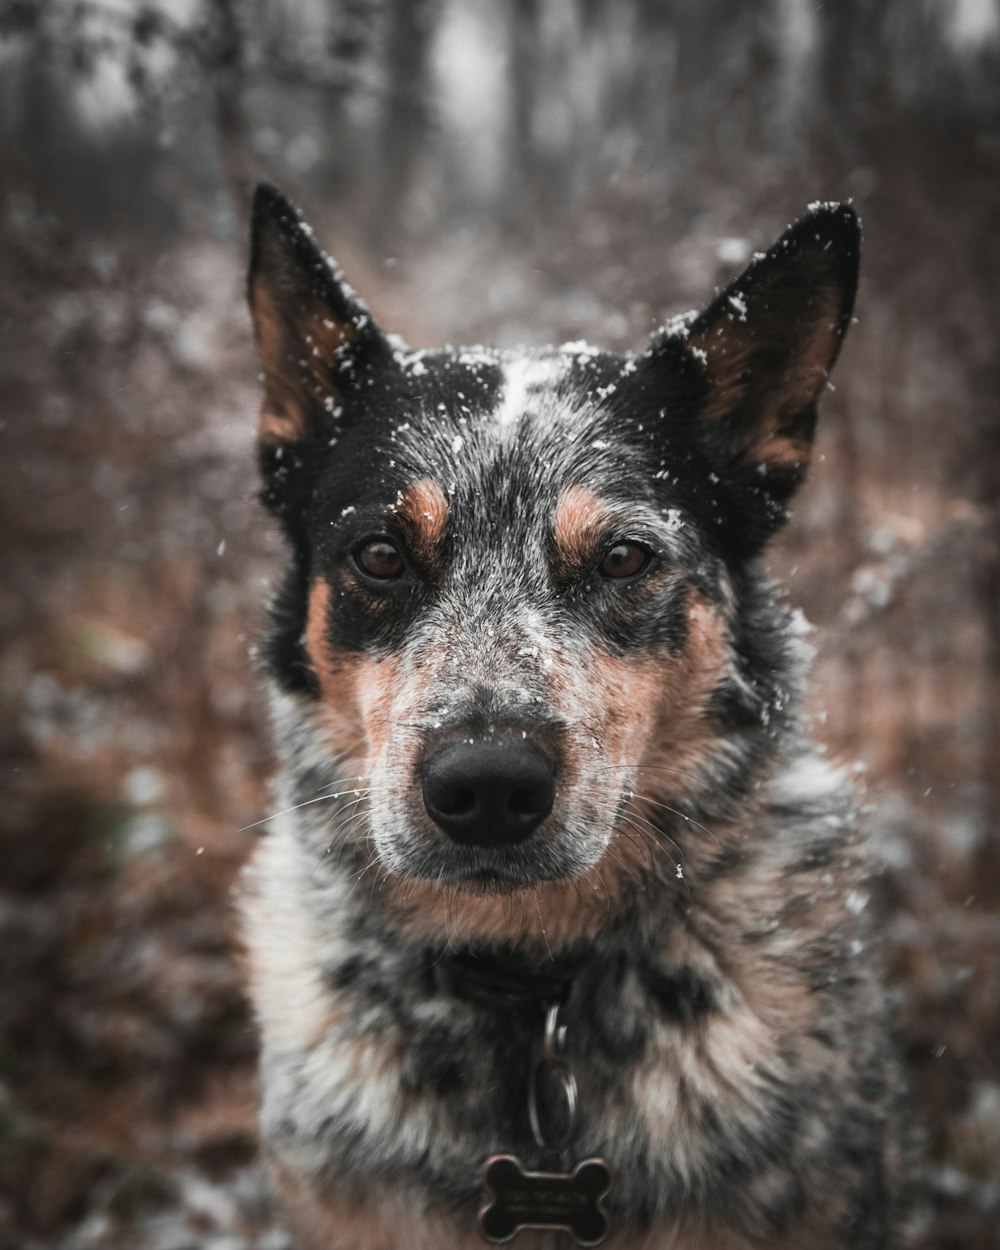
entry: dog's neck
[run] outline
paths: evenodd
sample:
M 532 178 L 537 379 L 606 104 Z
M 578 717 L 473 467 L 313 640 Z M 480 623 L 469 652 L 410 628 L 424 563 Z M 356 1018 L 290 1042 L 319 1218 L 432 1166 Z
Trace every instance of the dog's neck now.
M 453 951 L 430 955 L 429 966 L 438 990 L 478 1005 L 501 1010 L 515 1010 L 538 1003 L 566 1002 L 575 978 L 585 957 L 584 953 L 564 953 L 542 960 L 534 960 L 502 950 L 484 949 Z

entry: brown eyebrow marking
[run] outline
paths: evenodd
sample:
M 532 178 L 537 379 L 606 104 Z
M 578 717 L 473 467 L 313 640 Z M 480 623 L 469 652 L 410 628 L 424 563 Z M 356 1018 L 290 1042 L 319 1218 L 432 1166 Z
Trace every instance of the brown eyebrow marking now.
M 415 557 L 433 569 L 440 564 L 441 550 L 449 518 L 448 502 L 440 485 L 430 478 L 421 478 L 408 487 L 402 494 L 394 510 L 396 515 L 405 525 L 411 549 Z
M 612 515 L 608 506 L 596 493 L 584 486 L 572 485 L 565 490 L 558 502 L 553 521 L 553 535 L 560 563 L 571 565 L 579 564 L 591 554 L 596 537 Z

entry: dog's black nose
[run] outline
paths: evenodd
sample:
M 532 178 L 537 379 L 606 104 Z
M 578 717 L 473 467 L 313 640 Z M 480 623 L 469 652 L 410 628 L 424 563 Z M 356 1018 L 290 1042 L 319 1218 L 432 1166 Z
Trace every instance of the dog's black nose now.
M 440 748 L 425 761 L 422 774 L 424 801 L 428 814 L 450 838 L 461 845 L 494 846 L 517 843 L 527 838 L 553 809 L 555 764 L 537 746 L 526 742 L 451 743 Z

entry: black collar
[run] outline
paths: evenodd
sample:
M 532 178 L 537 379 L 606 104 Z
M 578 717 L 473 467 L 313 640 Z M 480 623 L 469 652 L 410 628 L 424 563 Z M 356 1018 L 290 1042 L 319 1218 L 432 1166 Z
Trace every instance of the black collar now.
M 581 962 L 580 954 L 533 960 L 492 949 L 471 949 L 462 952 L 448 951 L 442 954 L 428 954 L 428 965 L 438 991 L 496 1010 L 509 1011 L 534 1003 L 566 1002 Z

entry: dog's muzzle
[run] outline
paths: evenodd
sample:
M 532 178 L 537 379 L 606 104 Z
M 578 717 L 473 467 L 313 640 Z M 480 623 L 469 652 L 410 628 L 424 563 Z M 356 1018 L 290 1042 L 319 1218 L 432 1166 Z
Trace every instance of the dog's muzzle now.
M 539 747 L 528 741 L 496 741 L 468 743 L 459 741 L 443 745 L 425 761 L 422 770 L 423 799 L 428 814 L 450 839 L 463 846 L 493 847 L 516 844 L 528 838 L 552 810 L 555 796 L 555 764 Z

